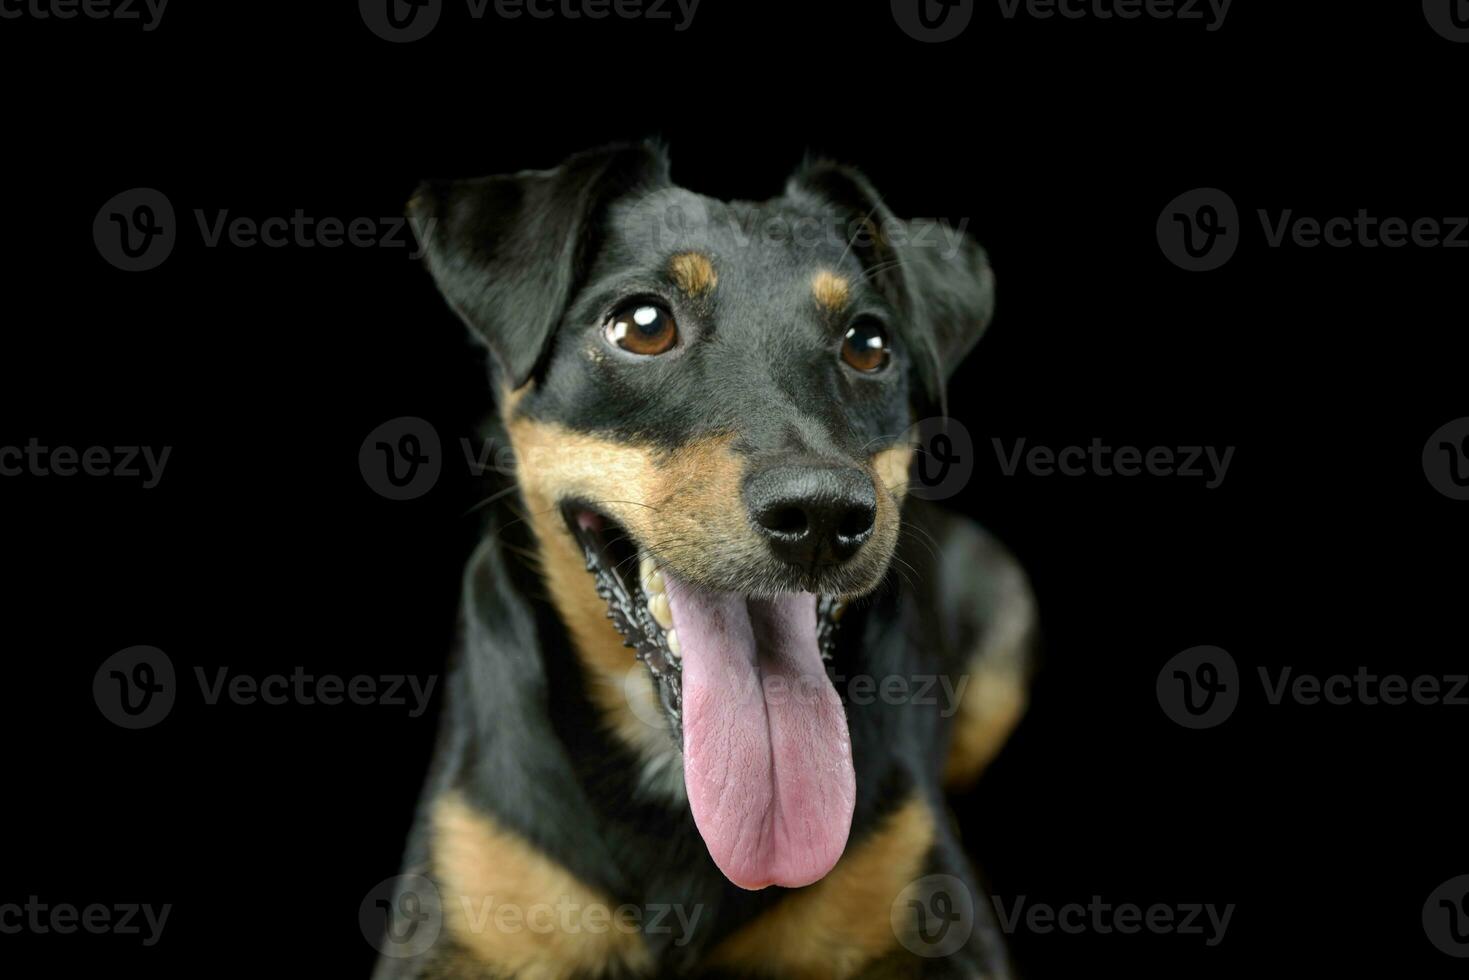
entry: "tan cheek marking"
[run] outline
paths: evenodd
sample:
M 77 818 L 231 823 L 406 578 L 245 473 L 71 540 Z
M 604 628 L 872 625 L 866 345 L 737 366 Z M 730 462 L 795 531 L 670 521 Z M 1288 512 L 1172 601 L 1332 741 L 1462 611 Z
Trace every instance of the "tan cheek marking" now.
M 658 510 L 655 517 L 636 531 L 641 539 L 686 575 L 711 578 L 722 572 L 722 566 L 758 561 L 765 556 L 766 543 L 753 532 L 741 496 L 741 487 L 746 463 L 730 450 L 732 437 L 715 437 L 683 446 L 662 459 L 648 501 Z
M 891 906 L 905 888 L 919 877 L 934 841 L 934 815 L 922 800 L 913 798 L 888 817 L 878 829 L 846 853 L 827 877 L 803 890 L 794 892 L 719 945 L 712 953 L 709 965 L 781 977 L 843 980 L 897 946 L 890 916 Z
M 589 674 L 588 694 L 617 737 L 647 760 L 667 755 L 670 743 L 665 727 L 650 725 L 645 718 L 662 716 L 653 684 L 606 615 L 606 605 L 596 593 L 581 550 L 566 529 L 556 501 L 574 495 L 596 503 L 648 547 L 671 555 L 686 569 L 698 571 L 701 562 L 716 562 L 760 545 L 737 509 L 741 464 L 728 450 L 728 439 L 708 439 L 667 454 L 614 442 L 514 414 L 524 391 L 504 397 L 506 424 L 516 456 L 517 475 L 529 512 L 527 517 L 538 543 L 541 571 L 552 599 Z M 635 711 L 628 699 L 636 699 L 643 711 Z
M 821 270 L 813 277 L 811 286 L 814 297 L 819 305 L 830 312 L 839 312 L 846 306 L 850 292 L 850 284 L 847 279 L 828 270 Z
M 701 297 L 717 287 L 718 277 L 711 261 L 707 256 L 696 252 L 688 252 L 673 256 L 669 264 L 669 273 L 682 292 L 691 297 Z
M 537 541 L 541 570 L 551 597 L 589 674 L 588 694 L 623 744 L 651 753 L 666 750 L 668 735 L 645 722 L 631 707 L 627 685 L 633 685 L 631 695 L 651 704 L 657 701 L 647 674 L 627 676 L 637 662 L 606 614 L 606 606 L 597 594 L 580 547 L 566 529 L 556 501 L 572 493 L 591 501 L 644 499 L 653 471 L 650 454 L 512 415 L 519 398 L 507 403 L 507 425 L 516 457 L 516 474 L 529 512 L 527 518 Z
M 445 926 L 460 944 L 499 975 L 555 980 L 576 976 L 649 970 L 652 962 L 634 919 L 623 913 L 610 900 L 454 794 L 439 798 L 433 813 L 433 865 L 440 887 Z M 558 908 L 571 908 L 569 928 Z M 583 926 L 594 921 L 598 929 Z
M 901 497 L 906 494 L 913 451 L 911 446 L 905 443 L 892 446 L 879 452 L 872 457 L 872 464 L 874 471 L 884 486 L 895 496 Z

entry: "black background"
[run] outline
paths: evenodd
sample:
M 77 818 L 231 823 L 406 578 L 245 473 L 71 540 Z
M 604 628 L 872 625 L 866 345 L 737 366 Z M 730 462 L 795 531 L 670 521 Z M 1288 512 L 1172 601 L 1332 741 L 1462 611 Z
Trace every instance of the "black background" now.
M 1464 215 L 1462 91 L 1469 50 L 1430 31 L 1418 5 L 1236 4 L 1217 33 L 1196 22 L 1005 19 L 986 2 L 959 40 L 923 45 L 897 29 L 886 4 L 770 5 L 704 0 L 689 30 L 643 21 L 472 21 L 455 4 L 427 40 L 392 45 L 368 33 L 353 4 L 177 4 L 151 34 L 125 22 L 0 20 L 6 119 L 5 325 L 0 330 L 0 444 L 172 446 L 159 487 L 111 478 L 0 477 L 0 534 L 9 574 L 3 732 L 8 804 L 0 900 L 174 904 L 156 947 L 125 936 L 0 936 L 0 955 L 173 975 L 258 975 L 270 969 L 365 977 L 374 955 L 357 927 L 358 901 L 397 866 L 436 724 L 387 706 L 205 706 L 192 671 L 437 674 L 451 642 L 460 568 L 475 540 L 477 488 L 456 449 L 490 407 L 483 361 L 405 248 L 205 248 L 193 214 L 394 218 L 418 179 L 550 166 L 575 149 L 650 134 L 669 141 L 678 182 L 714 196 L 770 197 L 807 150 L 862 166 L 898 214 L 961 219 L 990 250 L 999 278 L 999 317 L 954 382 L 953 412 L 974 437 L 978 466 L 956 505 L 999 533 L 1032 572 L 1047 636 L 1031 713 L 998 763 L 957 809 L 966 838 L 996 893 L 1009 901 L 1237 904 L 1222 944 L 1198 936 L 1017 933 L 1012 946 L 1024 976 L 1236 977 L 1243 971 L 1435 977 L 1464 970 L 1428 944 L 1419 917 L 1430 890 L 1468 869 L 1461 801 L 1466 707 L 1267 705 L 1254 671 L 1462 673 L 1465 507 L 1431 488 L 1419 462 L 1428 435 L 1465 412 L 1464 250 L 1266 247 L 1255 210 L 1413 218 Z M 1003 476 L 990 441 L 1237 448 L 1225 482 L 1211 491 L 1199 479 Z M 113 727 L 92 703 L 91 677 L 108 654 L 137 643 L 163 648 L 180 672 L 185 693 L 164 723 L 139 733 Z M 1169 656 L 1204 642 L 1229 649 L 1246 677 L 1241 708 L 1220 728 L 1188 732 L 1160 711 L 1153 682 Z M 1173 196 L 1200 185 L 1224 188 L 1240 207 L 1245 239 L 1222 270 L 1189 274 L 1164 259 L 1153 225 Z M 435 490 L 413 502 L 386 501 L 363 483 L 356 452 L 371 428 L 405 414 L 430 420 L 450 454 Z M 158 270 L 125 274 L 92 245 L 92 218 L 113 194 L 140 185 L 164 191 L 179 214 L 179 245 Z

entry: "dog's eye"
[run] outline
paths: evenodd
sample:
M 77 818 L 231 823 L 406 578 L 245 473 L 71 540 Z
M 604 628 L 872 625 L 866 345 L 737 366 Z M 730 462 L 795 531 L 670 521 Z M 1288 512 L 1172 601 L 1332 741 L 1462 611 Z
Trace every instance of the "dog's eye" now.
M 865 317 L 855 322 L 846 333 L 842 348 L 842 358 L 850 366 L 865 373 L 875 372 L 886 366 L 890 358 L 890 344 L 887 332 L 881 323 L 871 317 Z
M 677 339 L 677 328 L 673 316 L 662 308 L 645 301 L 637 301 L 627 305 L 609 317 L 604 329 L 607 339 L 621 348 L 640 355 L 655 355 L 664 353 L 673 347 Z

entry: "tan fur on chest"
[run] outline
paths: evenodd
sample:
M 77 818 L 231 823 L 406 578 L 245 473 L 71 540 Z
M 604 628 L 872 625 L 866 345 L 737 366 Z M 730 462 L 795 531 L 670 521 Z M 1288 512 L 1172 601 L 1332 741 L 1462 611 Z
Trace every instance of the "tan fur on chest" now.
M 844 980 L 895 949 L 897 943 L 890 916 L 892 904 L 907 886 L 920 877 L 936 832 L 932 812 L 924 802 L 914 798 L 892 813 L 874 832 L 848 850 L 830 874 L 817 883 L 790 895 L 718 946 L 709 960 L 711 966 L 797 980 Z
M 637 923 L 619 910 L 619 906 L 457 796 L 449 795 L 438 800 L 433 814 L 433 866 L 440 887 L 445 928 L 465 951 L 498 976 L 514 976 L 520 980 L 568 980 L 573 977 L 647 972 L 652 964 Z

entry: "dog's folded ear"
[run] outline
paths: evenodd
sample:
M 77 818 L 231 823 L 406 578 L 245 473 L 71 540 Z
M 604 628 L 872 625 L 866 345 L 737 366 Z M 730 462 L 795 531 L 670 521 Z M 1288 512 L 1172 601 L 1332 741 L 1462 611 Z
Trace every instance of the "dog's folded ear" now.
M 924 220 L 901 221 L 892 214 L 864 176 L 852 168 L 825 161 L 808 163 L 789 180 L 788 196 L 813 198 L 837 209 L 853 223 L 849 231 L 853 251 L 902 312 L 901 335 L 913 353 L 920 379 L 933 407 L 944 411 L 946 382 L 986 329 L 994 310 L 994 276 L 984 250 L 965 233 L 940 222 Z
M 516 389 L 532 377 L 549 353 L 555 330 L 595 250 L 600 220 L 610 202 L 635 190 L 668 184 L 668 162 L 662 147 L 649 143 L 615 145 L 577 154 L 555 169 L 473 179 L 429 181 L 422 184 L 408 204 L 408 215 L 435 281 L 453 309 L 484 340 L 503 379 Z

